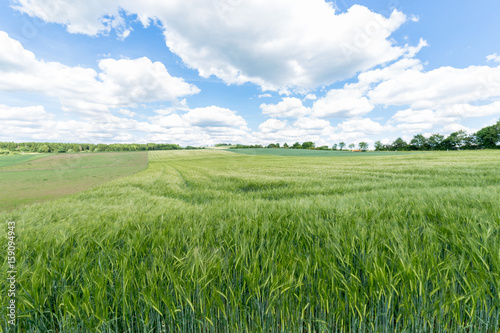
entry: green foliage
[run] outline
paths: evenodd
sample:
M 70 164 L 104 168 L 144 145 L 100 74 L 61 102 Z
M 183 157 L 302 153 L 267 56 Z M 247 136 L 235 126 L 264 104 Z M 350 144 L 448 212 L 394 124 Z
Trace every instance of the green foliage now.
M 340 142 L 339 145 L 340 150 L 343 150 L 346 145 L 346 143 L 344 142 Z
M 359 149 L 363 151 L 366 151 L 368 148 L 368 143 L 366 142 L 360 142 L 359 145 Z
M 18 285 L 18 332 L 486 332 L 496 332 L 500 324 L 500 224 L 497 207 L 500 196 L 500 151 L 412 154 L 389 156 L 342 158 L 337 159 L 301 157 L 251 156 L 208 150 L 191 151 L 151 152 L 149 170 L 64 199 L 34 206 L 1 216 L 2 220 L 16 221 L 19 240 L 17 249 Z M 0 247 L 6 248 L 5 227 L 0 230 Z M 7 284 L 2 283 L 0 293 L 5 301 Z M 302 150 L 302 153 L 324 153 L 328 151 Z
M 50 152 L 50 148 L 48 147 L 49 146 L 45 144 L 43 145 L 38 148 L 38 152 L 42 153 L 46 153 Z
M 482 129 L 476 133 L 477 141 L 480 147 L 489 148 L 498 148 L 498 143 L 500 143 L 500 121 L 498 121 L 495 125 L 489 126 Z
M 307 149 L 314 148 L 315 146 L 315 144 L 313 142 L 309 141 L 308 142 L 304 142 L 302 145 L 302 149 Z
M 393 149 L 397 151 L 403 151 L 408 150 L 408 146 L 407 142 L 402 139 L 403 138 L 397 138 L 392 144 Z

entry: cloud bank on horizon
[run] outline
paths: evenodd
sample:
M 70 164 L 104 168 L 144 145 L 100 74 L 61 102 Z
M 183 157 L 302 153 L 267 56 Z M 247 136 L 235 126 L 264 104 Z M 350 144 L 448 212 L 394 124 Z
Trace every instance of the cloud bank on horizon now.
M 384 8 L 376 10 L 355 3 L 342 10 L 334 3 L 321 0 L 282 0 L 264 1 L 220 0 L 206 1 L 184 0 L 138 2 L 130 0 L 83 1 L 79 0 L 14 0 L 2 15 L 18 16 L 0 27 L 0 141 L 144 142 L 170 142 L 185 145 L 209 145 L 221 142 L 261 144 L 310 141 L 329 146 L 337 142 L 391 141 L 400 136 L 408 138 L 416 134 L 447 133 L 463 129 L 472 132 L 500 118 L 500 56 L 494 52 L 483 54 L 482 64 L 472 63 L 462 67 L 449 65 L 428 68 L 430 60 L 419 60 L 420 51 L 433 48 L 422 36 L 398 36 L 399 31 L 422 23 L 425 17 L 403 12 L 405 8 Z M 48 26 L 37 33 L 45 40 L 64 43 L 64 47 L 94 49 L 94 63 L 84 59 L 64 59 L 52 53 L 54 48 L 35 43 L 15 33 L 19 19 Z M 155 47 L 177 61 L 158 61 Z M 144 34 L 143 48 L 131 43 L 135 34 Z M 145 37 L 155 32 L 161 32 L 163 43 Z M 133 49 L 133 56 L 122 53 Z M 120 56 L 102 56 L 119 52 Z M 87 45 L 103 45 L 92 48 Z

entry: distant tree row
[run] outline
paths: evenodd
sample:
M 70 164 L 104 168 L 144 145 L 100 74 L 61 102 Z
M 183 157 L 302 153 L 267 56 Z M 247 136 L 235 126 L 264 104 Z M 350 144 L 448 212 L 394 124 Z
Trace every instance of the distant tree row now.
M 418 134 L 413 137 L 410 142 L 406 142 L 400 137 L 390 144 L 384 144 L 380 141 L 375 141 L 375 150 L 380 151 L 407 151 L 430 150 L 449 150 L 472 149 L 500 149 L 500 119 L 496 124 L 484 128 L 473 134 L 468 134 L 462 130 L 451 133 L 448 137 L 438 134 L 434 134 L 427 138 L 422 134 Z M 327 146 L 315 147 L 315 143 L 310 141 L 301 143 L 297 142 L 290 146 L 285 142 L 281 147 L 279 143 L 272 143 L 266 146 L 258 145 L 246 145 L 238 144 L 233 148 L 280 148 L 303 149 L 315 149 L 324 150 L 331 149 Z M 344 142 L 332 144 L 331 150 L 344 150 L 348 147 L 351 151 L 357 147 L 353 142 L 348 145 Z M 360 151 L 366 151 L 370 145 L 366 142 L 359 142 L 358 147 Z
M 189 149 L 198 149 L 200 148 L 189 146 L 183 148 L 176 144 L 151 143 L 145 144 L 97 144 L 75 143 L 60 143 L 38 142 L 23 142 L 19 143 L 11 142 L 0 142 L 0 150 L 3 150 L 13 152 L 28 152 L 51 153 L 64 153 L 87 152 L 109 152 L 132 151 L 168 150 Z
M 392 144 L 383 144 L 379 141 L 375 142 L 375 150 L 380 151 L 404 151 L 435 150 L 485 149 L 498 149 L 500 141 L 500 120 L 496 124 L 484 128 L 473 134 L 468 134 L 462 130 L 451 133 L 449 136 L 445 137 L 439 134 L 434 134 L 427 138 L 421 134 L 418 134 L 413 137 L 409 143 L 400 138 L 396 139 Z

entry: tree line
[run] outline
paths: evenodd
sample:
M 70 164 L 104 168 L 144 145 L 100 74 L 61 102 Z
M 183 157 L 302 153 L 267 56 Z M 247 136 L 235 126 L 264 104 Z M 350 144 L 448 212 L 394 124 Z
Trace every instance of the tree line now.
M 451 133 L 448 137 L 438 134 L 434 134 L 427 138 L 421 134 L 415 135 L 408 143 L 401 138 L 399 138 L 390 144 L 383 144 L 379 141 L 375 142 L 375 150 L 380 151 L 407 151 L 411 150 L 415 151 L 422 150 L 450 150 L 473 149 L 499 149 L 500 137 L 500 120 L 495 124 L 484 128 L 473 134 L 468 134 L 462 130 Z
M 389 144 L 384 144 L 380 141 L 376 141 L 374 145 L 375 151 L 402 151 L 435 150 L 449 150 L 472 149 L 500 149 L 500 120 L 495 124 L 484 128 L 473 134 L 468 134 L 462 130 L 454 132 L 446 137 L 439 134 L 434 134 L 427 138 L 422 134 L 416 134 L 408 143 L 400 138 Z M 284 143 L 281 147 L 279 143 L 272 143 L 266 146 L 260 145 L 247 145 L 237 144 L 234 148 L 278 148 L 330 150 L 329 146 L 324 146 L 316 147 L 314 142 L 309 141 L 302 143 L 297 142 L 292 145 Z M 332 144 L 331 150 L 344 150 L 348 148 L 353 151 L 357 146 L 353 143 L 347 144 L 343 142 Z M 366 151 L 370 145 L 366 142 L 358 142 L 358 149 L 362 151 Z
M 13 142 L 0 142 L 0 152 L 2 149 L 4 153 L 13 152 L 20 152 L 55 153 L 98 152 L 110 152 L 133 151 L 167 150 L 194 149 L 201 149 L 197 147 L 188 146 L 184 148 L 177 144 L 161 143 L 133 144 L 100 144 L 78 143 L 61 143 L 39 142 L 23 142 L 19 143 Z

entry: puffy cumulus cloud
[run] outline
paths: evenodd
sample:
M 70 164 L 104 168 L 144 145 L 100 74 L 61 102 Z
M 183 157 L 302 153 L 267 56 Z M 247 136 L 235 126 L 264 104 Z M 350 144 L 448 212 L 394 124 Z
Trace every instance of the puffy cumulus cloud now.
M 53 115 L 46 112 L 43 106 L 17 107 L 12 107 L 5 105 L 0 105 L 0 119 L 4 125 L 8 125 L 8 122 L 25 122 L 34 123 L 52 118 L 53 118 Z M 6 130 L 8 126 L 3 126 L 2 131 Z
M 305 129 L 309 129 L 309 130 L 313 129 L 318 130 L 324 129 L 328 127 L 331 125 L 329 121 L 323 119 L 319 119 L 307 117 L 303 117 L 298 119 L 297 120 L 294 124 L 297 128 Z
M 272 133 L 277 132 L 286 128 L 287 126 L 287 122 L 285 121 L 280 120 L 276 119 L 269 119 L 259 125 L 259 130 L 264 133 Z
M 237 115 L 236 112 L 228 109 L 214 106 L 208 106 L 210 107 L 196 108 L 191 110 L 181 117 L 192 126 L 211 127 L 245 128 L 247 124 L 245 120 L 240 116 Z
M 147 58 L 129 59 L 103 59 L 99 61 L 100 73 L 91 68 L 77 67 L 71 67 L 55 62 L 45 62 L 37 59 L 32 52 L 25 50 L 19 42 L 11 38 L 5 32 L 0 32 L 0 90 L 19 92 L 17 91 L 36 92 L 58 98 L 64 111 L 76 111 L 86 113 L 102 113 L 114 108 L 134 107 L 138 103 L 144 103 L 158 101 L 176 101 L 180 97 L 198 93 L 199 89 L 195 86 L 187 83 L 181 78 L 171 77 L 164 65 L 159 62 L 153 62 Z
M 263 114 L 271 117 L 282 118 L 298 117 L 306 115 L 311 112 L 309 108 L 305 107 L 300 99 L 292 97 L 285 97 L 282 101 L 277 104 L 261 104 L 260 107 Z
M 67 0 L 50 1 L 38 0 L 16 0 L 14 7 L 21 11 L 49 22 L 56 22 L 67 26 L 68 31 L 93 35 L 107 33 L 114 28 L 125 37 L 130 29 L 125 24 L 124 16 L 134 14 L 147 26 L 152 19 L 161 22 L 168 47 L 190 67 L 198 70 L 202 77 L 216 76 L 229 84 L 255 83 L 264 89 L 279 90 L 284 87 L 295 88 L 313 88 L 350 77 L 356 73 L 396 59 L 411 50 L 406 46 L 395 46 L 390 37 L 408 18 L 396 9 L 387 17 L 376 13 L 363 6 L 353 5 L 346 13 L 338 13 L 330 3 L 323 0 L 275 0 L 271 2 L 263 0 L 247 1 L 220 0 L 206 1 L 189 0 L 179 1 L 152 1 L 140 2 L 129 0 L 103 0 L 99 1 Z
M 211 106 L 203 108 L 197 108 L 193 109 L 185 108 L 177 110 L 172 110 L 170 114 L 165 115 L 161 114 L 149 118 L 150 124 L 156 128 L 153 134 L 150 136 L 151 140 L 165 141 L 168 136 L 171 142 L 177 142 L 186 144 L 205 145 L 211 145 L 222 142 L 254 142 L 255 138 L 251 135 L 246 121 L 234 111 L 228 109 L 215 106 Z M 152 133 L 151 129 L 147 130 Z
M 355 119 L 351 119 L 343 122 L 338 125 L 337 128 L 341 133 L 358 133 L 362 135 L 378 134 L 388 130 L 389 128 L 383 126 L 379 123 L 372 120 L 368 118 L 357 118 Z
M 438 106 L 467 103 L 489 100 L 500 97 L 500 67 L 478 66 L 471 66 L 463 69 L 448 67 L 443 67 L 427 72 L 412 68 L 399 73 L 377 85 L 373 90 L 369 91 L 367 95 L 372 103 L 386 105 L 408 105 L 414 109 L 423 109 Z
M 317 100 L 313 106 L 313 116 L 321 118 L 349 118 L 363 115 L 370 112 L 374 107 L 367 97 L 363 96 L 363 90 L 346 88 L 344 89 L 334 89 L 329 91 L 326 96 Z
M 231 110 L 215 107 L 199 108 L 166 115 L 159 115 L 149 118 L 145 121 L 139 121 L 134 119 L 115 116 L 109 113 L 105 113 L 98 115 L 85 115 L 69 120 L 59 120 L 56 115 L 48 112 L 42 106 L 20 107 L 12 107 L 0 104 L 0 125 L 3 129 L 0 133 L 0 140 L 17 141 L 46 140 L 70 142 L 108 143 L 119 142 L 169 142 L 184 145 L 211 145 L 222 142 L 253 142 L 257 139 L 251 134 L 244 119 Z

